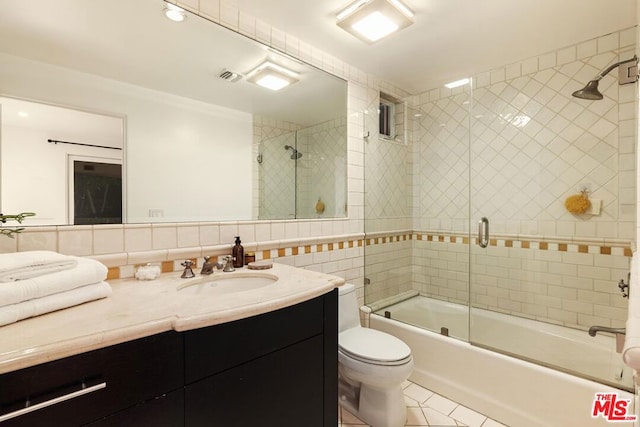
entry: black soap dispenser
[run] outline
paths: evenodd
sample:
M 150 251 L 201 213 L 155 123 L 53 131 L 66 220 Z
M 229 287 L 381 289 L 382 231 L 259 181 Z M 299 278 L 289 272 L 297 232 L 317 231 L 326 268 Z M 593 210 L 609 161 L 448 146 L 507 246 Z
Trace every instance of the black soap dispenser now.
M 241 243 L 240 237 L 236 235 L 235 240 L 235 245 L 232 250 L 233 264 L 234 268 L 239 268 L 243 267 L 244 263 L 244 249 Z

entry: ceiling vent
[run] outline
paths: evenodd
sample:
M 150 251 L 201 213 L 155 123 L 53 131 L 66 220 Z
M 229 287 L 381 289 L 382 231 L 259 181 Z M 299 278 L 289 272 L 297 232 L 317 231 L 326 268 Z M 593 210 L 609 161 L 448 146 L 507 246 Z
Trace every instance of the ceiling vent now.
M 224 69 L 219 75 L 218 77 L 224 80 L 231 82 L 235 82 L 241 79 L 242 79 L 242 75 L 239 74 L 234 72 L 227 69 Z

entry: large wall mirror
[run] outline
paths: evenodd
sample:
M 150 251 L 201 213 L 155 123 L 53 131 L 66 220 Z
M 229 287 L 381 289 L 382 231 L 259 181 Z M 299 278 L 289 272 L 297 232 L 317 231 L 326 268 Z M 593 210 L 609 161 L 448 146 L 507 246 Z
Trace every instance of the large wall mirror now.
M 26 225 L 42 225 L 244 220 L 257 219 L 330 218 L 346 216 L 347 82 L 191 13 L 183 22 L 172 22 L 162 12 L 168 6 L 161 0 L 113 0 L 106 2 L 79 0 L 2 0 L 3 12 L 0 16 L 0 211 L 5 213 L 36 212 Z M 278 76 L 292 84 L 275 91 L 256 84 L 264 77 L 268 80 Z

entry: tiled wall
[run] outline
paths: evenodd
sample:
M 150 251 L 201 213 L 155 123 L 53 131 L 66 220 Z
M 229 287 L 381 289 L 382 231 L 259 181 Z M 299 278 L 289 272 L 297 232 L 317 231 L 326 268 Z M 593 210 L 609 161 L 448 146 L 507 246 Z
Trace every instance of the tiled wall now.
M 582 329 L 586 329 L 595 324 L 614 327 L 623 327 L 627 317 L 627 300 L 622 295 L 617 285 L 622 278 L 627 284 L 631 251 L 627 241 L 564 241 L 542 240 L 534 236 L 500 235 L 494 237 L 486 249 L 479 248 L 476 239 L 461 235 L 426 232 L 416 234 L 414 249 L 416 269 L 414 275 L 414 288 L 424 294 L 432 297 L 466 304 L 469 300 L 469 260 L 471 260 L 471 306 L 477 307 Z
M 339 217 L 347 215 L 346 196 L 346 159 L 347 121 L 346 117 L 341 117 L 303 129 L 298 131 L 297 146 L 302 156 L 297 162 L 297 179 L 298 192 L 296 201 L 298 217 L 305 218 Z M 324 203 L 325 210 L 321 212 L 316 211 L 316 205 L 319 199 Z
M 365 302 L 369 304 L 390 302 L 395 297 L 402 295 L 413 289 L 412 277 L 414 268 L 413 245 L 411 230 L 400 230 L 391 232 L 367 233 L 365 241 L 366 276 L 368 284 L 366 285 Z
M 254 174 L 254 184 L 253 191 L 255 196 L 253 208 L 254 218 L 265 219 L 288 218 L 295 219 L 295 162 L 290 159 L 291 152 L 284 151 L 284 145 L 296 146 L 295 133 L 297 128 L 295 124 L 274 120 L 258 116 L 254 116 L 254 133 L 253 150 L 256 161 L 253 168 Z
M 416 176 L 415 205 L 416 228 L 466 231 L 467 202 L 471 202 L 471 218 L 489 217 L 494 232 L 550 236 L 570 236 L 631 239 L 635 236 L 636 204 L 635 156 L 637 85 L 618 86 L 616 76 L 608 75 L 599 84 L 606 99 L 599 101 L 585 101 L 571 96 L 572 92 L 582 87 L 607 65 L 635 55 L 636 31 L 632 28 L 474 76 L 474 88 L 440 89 L 410 98 L 418 116 L 414 120 Z M 602 214 L 575 216 L 565 210 L 563 200 L 585 188 L 589 189 L 591 198 L 603 200 Z M 468 174 L 470 158 L 471 180 Z
M 313 270 L 337 275 L 355 283 L 361 282 L 363 274 L 363 250 L 362 233 L 346 233 L 348 220 L 327 221 L 279 221 L 161 224 L 143 224 L 84 226 L 28 227 L 14 239 L 0 238 L 0 252 L 10 252 L 32 250 L 51 250 L 66 254 L 92 257 L 101 261 L 109 268 L 109 279 L 132 277 L 136 266 L 147 263 L 158 263 L 165 272 L 181 270 L 180 263 L 186 259 L 195 259 L 200 266 L 204 256 L 218 257 L 231 254 L 233 236 L 241 236 L 245 252 L 255 252 L 257 260 L 270 259 Z
M 254 156 L 261 159 L 254 167 L 254 175 L 257 179 L 254 213 L 258 219 L 343 217 L 347 215 L 346 196 L 346 163 L 347 117 L 342 117 L 298 130 L 296 125 L 257 116 L 254 125 Z M 296 162 L 290 158 L 294 151 L 283 149 L 286 145 L 296 148 L 302 156 Z M 316 203 L 320 198 L 325 205 L 325 212 L 316 212 Z

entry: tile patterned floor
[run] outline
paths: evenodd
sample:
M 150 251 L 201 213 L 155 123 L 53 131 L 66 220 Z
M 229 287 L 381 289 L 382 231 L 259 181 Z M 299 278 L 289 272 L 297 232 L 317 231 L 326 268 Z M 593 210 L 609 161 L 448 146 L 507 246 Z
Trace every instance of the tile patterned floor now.
M 479 413 L 437 394 L 414 383 L 407 381 L 403 385 L 404 393 L 408 411 L 408 418 L 406 426 L 454 427 L 466 426 L 471 427 L 508 427 Z M 339 407 L 338 416 L 338 427 L 362 427 L 367 425 L 343 408 Z

